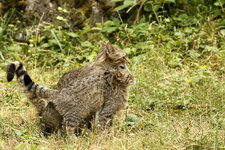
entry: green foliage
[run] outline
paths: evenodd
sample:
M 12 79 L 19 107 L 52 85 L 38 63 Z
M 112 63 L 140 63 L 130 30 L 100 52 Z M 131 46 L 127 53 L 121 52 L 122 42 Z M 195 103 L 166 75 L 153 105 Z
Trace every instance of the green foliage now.
M 224 17 L 224 8 L 225 4 L 224 0 L 219 0 L 215 1 L 209 0 L 196 0 L 192 1 L 184 0 L 111 0 L 114 1 L 119 1 L 122 3 L 116 9 L 115 7 L 115 11 L 120 11 L 123 13 L 124 9 L 126 14 L 131 14 L 131 16 L 136 16 L 132 18 L 134 22 L 140 21 L 139 20 L 139 18 L 144 18 L 149 21 L 157 21 L 157 23 L 164 23 L 166 17 L 166 22 L 169 22 L 173 24 L 181 26 L 185 26 L 198 25 L 200 21 L 204 19 L 205 15 L 209 15 L 214 17 L 212 18 L 223 17 Z M 133 17 L 127 19 L 129 19 L 129 20 Z

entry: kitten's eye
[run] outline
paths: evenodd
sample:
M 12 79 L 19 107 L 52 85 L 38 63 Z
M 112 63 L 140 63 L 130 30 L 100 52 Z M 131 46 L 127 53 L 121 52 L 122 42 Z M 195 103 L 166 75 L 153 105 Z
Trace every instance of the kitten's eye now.
M 110 72 L 104 72 L 104 75 L 106 75 L 110 74 Z

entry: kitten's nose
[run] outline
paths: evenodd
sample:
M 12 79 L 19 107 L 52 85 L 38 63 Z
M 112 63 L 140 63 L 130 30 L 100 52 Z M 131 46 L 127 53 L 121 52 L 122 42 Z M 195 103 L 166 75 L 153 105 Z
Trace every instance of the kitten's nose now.
M 136 78 L 132 75 L 130 82 L 131 85 L 135 85 L 136 83 Z

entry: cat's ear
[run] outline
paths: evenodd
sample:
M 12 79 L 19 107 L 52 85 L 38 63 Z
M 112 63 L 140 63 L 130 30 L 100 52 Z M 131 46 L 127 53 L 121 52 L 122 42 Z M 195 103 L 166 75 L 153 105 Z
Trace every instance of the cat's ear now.
M 108 43 L 104 43 L 103 41 L 100 41 L 101 46 L 103 51 L 104 51 L 104 49 L 107 54 L 111 54 L 115 52 L 116 50 L 112 45 L 112 43 L 111 45 L 108 41 Z
M 108 43 L 104 46 L 106 46 L 106 54 L 110 55 L 111 54 L 115 53 L 116 49 L 109 43 Z
M 103 47 L 101 48 L 105 47 L 106 44 L 101 40 L 100 43 L 100 45 Z
M 101 49 L 101 51 L 105 52 L 109 51 L 107 49 L 107 44 L 102 41 L 100 41 Z

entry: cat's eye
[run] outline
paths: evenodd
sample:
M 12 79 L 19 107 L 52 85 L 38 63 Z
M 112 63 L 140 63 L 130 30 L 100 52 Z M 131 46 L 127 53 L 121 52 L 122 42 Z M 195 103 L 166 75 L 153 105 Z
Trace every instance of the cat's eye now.
M 125 69 L 125 67 L 124 66 L 120 66 L 120 69 Z

